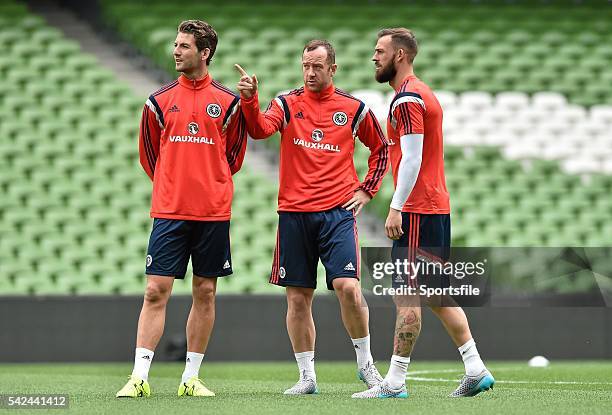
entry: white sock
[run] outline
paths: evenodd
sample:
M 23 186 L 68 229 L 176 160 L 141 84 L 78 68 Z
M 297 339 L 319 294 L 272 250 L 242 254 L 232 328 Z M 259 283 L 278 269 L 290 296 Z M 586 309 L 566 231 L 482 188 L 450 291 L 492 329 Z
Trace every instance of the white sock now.
M 363 369 L 369 364 L 373 363 L 373 360 L 370 349 L 370 335 L 362 338 L 351 339 L 356 353 L 356 356 L 358 369 Z
M 148 375 L 153 358 L 154 352 L 145 348 L 135 348 L 135 356 L 134 367 L 132 373 L 132 375 L 138 376 L 140 379 L 148 380 Z
M 391 359 L 389 370 L 385 378 L 385 380 L 389 386 L 393 389 L 399 389 L 405 385 L 405 381 L 408 368 L 410 361 L 410 357 L 404 357 L 396 355 L 393 355 Z
M 307 378 L 311 378 L 316 381 L 316 376 L 314 366 L 314 351 L 305 351 L 307 352 L 295 353 L 295 357 L 297 362 L 300 374 L 300 379 Z
M 204 357 L 204 354 L 193 352 L 186 352 L 186 361 L 185 368 L 183 373 L 181 382 L 184 383 L 194 376 L 198 377 L 201 364 Z
M 481 373 L 485 368 L 484 364 L 480 357 L 474 341 L 472 338 L 463 345 L 458 348 L 460 354 L 463 360 L 465 367 L 465 373 L 469 376 L 475 376 Z

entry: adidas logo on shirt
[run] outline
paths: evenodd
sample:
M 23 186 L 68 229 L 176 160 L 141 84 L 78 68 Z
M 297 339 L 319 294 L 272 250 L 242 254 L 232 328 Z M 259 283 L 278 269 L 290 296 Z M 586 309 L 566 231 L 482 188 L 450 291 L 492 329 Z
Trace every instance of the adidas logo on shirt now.
M 304 119 L 303 113 L 301 111 L 297 113 L 295 115 L 296 120 L 297 119 Z
M 227 269 L 231 267 L 230 266 L 229 260 L 227 260 L 224 265 L 223 268 L 223 269 Z
M 177 105 L 173 105 L 169 110 L 169 112 L 180 112 L 180 110 Z
M 353 266 L 352 262 L 349 262 L 344 268 L 345 271 L 355 271 L 355 267 Z

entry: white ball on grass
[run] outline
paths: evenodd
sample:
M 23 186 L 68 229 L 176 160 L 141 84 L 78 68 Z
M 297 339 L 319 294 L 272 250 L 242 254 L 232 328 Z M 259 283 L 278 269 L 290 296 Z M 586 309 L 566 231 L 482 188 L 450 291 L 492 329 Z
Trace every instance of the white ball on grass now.
M 528 365 L 531 367 L 535 367 L 539 368 L 548 367 L 550 363 L 548 359 L 543 356 L 535 356 L 529 360 Z

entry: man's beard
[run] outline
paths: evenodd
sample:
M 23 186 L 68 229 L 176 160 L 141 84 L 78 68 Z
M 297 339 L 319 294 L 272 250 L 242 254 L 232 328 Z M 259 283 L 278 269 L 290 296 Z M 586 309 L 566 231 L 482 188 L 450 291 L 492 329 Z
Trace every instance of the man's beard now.
M 395 66 L 392 60 L 385 66 L 375 73 L 375 78 L 377 82 L 381 83 L 385 83 L 389 82 L 394 79 L 397 73 Z
M 184 60 L 181 62 L 181 66 L 182 66 L 179 70 L 177 67 L 175 71 L 185 73 L 183 72 L 188 72 L 192 71 L 195 67 L 196 66 L 190 63 L 192 62 L 188 62 Z

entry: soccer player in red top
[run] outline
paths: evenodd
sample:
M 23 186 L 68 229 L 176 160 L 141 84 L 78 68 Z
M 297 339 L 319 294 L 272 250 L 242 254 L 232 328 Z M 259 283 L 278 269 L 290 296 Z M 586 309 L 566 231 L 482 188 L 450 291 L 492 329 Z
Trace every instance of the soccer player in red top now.
M 153 183 L 151 215 L 154 219 L 146 260 L 147 284 L 139 320 L 134 369 L 127 384 L 117 393 L 116 397 L 138 397 L 151 395 L 147 379 L 154 351 L 163 333 L 166 307 L 175 277 L 183 280 L 190 256 L 193 264 L 193 302 L 186 326 L 187 340 L 186 364 L 178 392 L 178 396 L 215 396 L 199 381 L 198 372 L 214 325 L 216 278 L 232 274 L 229 235 L 230 210 L 233 192 L 232 175 L 240 169 L 245 154 L 247 137 L 245 121 L 240 109 L 238 96 L 211 78 L 208 68 L 217 46 L 217 34 L 209 24 L 198 20 L 190 20 L 180 23 L 175 43 L 174 54 L 176 70 L 181 73 L 179 79 L 163 87 L 151 95 L 144 106 L 140 128 L 140 162 Z
M 385 225 L 387 236 L 394 241 L 394 248 L 406 247 L 425 252 L 443 262 L 448 260 L 450 252 L 450 208 L 444 173 L 442 125 L 442 108 L 430 88 L 413 74 L 413 62 L 418 50 L 417 42 L 412 32 L 404 28 L 380 30 L 373 58 L 376 70 L 375 77 L 378 82 L 388 82 L 396 93 L 391 103 L 387 125 L 394 181 L 396 186 Z M 397 316 L 394 343 L 394 349 L 389 371 L 382 383 L 367 391 L 352 396 L 358 398 L 407 397 L 405 379 L 412 350 L 421 330 L 421 312 L 418 296 L 395 296 Z M 459 386 L 450 396 L 473 396 L 493 386 L 494 380 L 482 361 L 474 343 L 465 313 L 453 302 L 456 307 L 429 306 L 438 317 L 457 346 L 465 364 L 466 373 Z
M 238 85 L 249 134 L 255 139 L 263 139 L 280 130 L 281 135 L 280 153 L 279 222 L 277 242 L 270 282 L 285 287 L 288 301 L 287 327 L 300 373 L 300 380 L 284 394 L 308 394 L 317 392 L 314 365 L 315 328 L 311 308 L 317 277 L 317 263 L 320 258 L 325 267 L 327 288 L 335 291 L 340 303 L 343 322 L 353 342 L 357 357 L 358 375 L 369 388 L 383 380 L 374 365 L 370 351 L 367 304 L 362 299 L 359 281 L 359 251 L 355 217 L 366 203 L 375 195 L 388 168 L 388 156 L 386 139 L 374 115 L 363 102 L 336 88 L 331 80 L 336 72 L 335 52 L 331 44 L 323 40 L 313 40 L 304 46 L 302 60 L 304 86 L 273 100 L 265 113 L 260 113 L 257 92 L 257 78 L 248 76 L 240 67 L 242 77 Z M 359 182 L 353 162 L 354 147 L 356 136 L 370 149 L 369 170 L 363 182 Z

